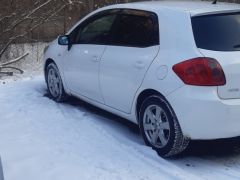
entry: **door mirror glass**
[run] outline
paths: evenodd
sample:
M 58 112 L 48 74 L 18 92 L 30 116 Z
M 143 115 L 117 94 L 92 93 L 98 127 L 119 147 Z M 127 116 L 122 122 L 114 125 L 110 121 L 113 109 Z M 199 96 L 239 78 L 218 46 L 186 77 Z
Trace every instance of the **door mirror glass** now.
M 70 44 L 69 39 L 67 35 L 61 35 L 63 36 L 59 36 L 58 39 L 58 44 L 61 45 L 69 45 Z

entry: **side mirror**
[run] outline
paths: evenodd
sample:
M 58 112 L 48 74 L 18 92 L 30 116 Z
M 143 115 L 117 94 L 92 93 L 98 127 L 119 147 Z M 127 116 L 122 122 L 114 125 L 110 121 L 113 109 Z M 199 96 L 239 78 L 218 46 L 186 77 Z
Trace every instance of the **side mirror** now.
M 61 45 L 70 45 L 69 37 L 66 35 L 62 35 L 58 37 L 58 44 Z

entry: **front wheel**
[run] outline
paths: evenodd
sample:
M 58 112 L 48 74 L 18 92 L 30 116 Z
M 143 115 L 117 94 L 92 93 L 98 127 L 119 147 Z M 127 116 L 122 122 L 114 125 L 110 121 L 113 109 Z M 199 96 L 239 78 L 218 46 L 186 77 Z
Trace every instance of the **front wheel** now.
M 141 107 L 140 112 L 140 116 L 139 122 L 141 133 L 146 144 L 156 150 L 159 155 L 163 157 L 170 157 L 178 154 L 182 152 L 187 147 L 189 140 L 183 136 L 181 129 L 176 116 L 172 109 L 166 100 L 162 97 L 157 95 L 153 95 L 145 99 Z
M 56 65 L 57 64 L 51 63 L 47 66 L 46 71 L 46 75 L 47 85 L 49 93 L 54 100 L 58 102 L 62 102 L 62 101 L 66 100 L 67 96 L 67 94 L 65 92 L 62 81 L 59 71 Z

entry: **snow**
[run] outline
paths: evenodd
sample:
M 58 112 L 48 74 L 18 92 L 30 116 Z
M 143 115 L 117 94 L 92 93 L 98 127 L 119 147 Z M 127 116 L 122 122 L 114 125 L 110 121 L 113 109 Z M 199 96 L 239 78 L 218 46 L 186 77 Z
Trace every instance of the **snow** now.
M 21 63 L 15 65 L 25 70 L 24 75 L 16 74 L 12 77 L 0 77 L 0 155 L 2 160 L 5 180 L 130 180 L 191 179 L 216 179 L 220 180 L 231 179 L 240 179 L 240 138 L 225 141 L 200 141 L 192 142 L 186 153 L 177 158 L 165 160 L 161 158 L 150 148 L 145 145 L 139 133 L 137 125 L 131 123 L 126 120 L 113 115 L 74 98 L 65 103 L 59 104 L 50 99 L 47 94 L 46 87 L 42 73 L 42 52 L 47 43 L 37 43 L 33 44 L 13 45 L 10 53 L 14 54 L 22 48 L 21 54 L 24 52 L 30 52 L 30 55 Z
M 0 84 L 0 153 L 3 164 L 4 175 L 6 180 L 88 180 L 148 180 L 171 179 L 240 179 L 240 151 L 239 140 L 232 140 L 231 143 L 223 142 L 199 142 L 193 143 L 187 153 L 175 159 L 165 160 L 161 158 L 151 149 L 145 146 L 138 130 L 137 126 L 123 119 L 101 110 L 79 100 L 73 98 L 69 101 L 65 103 L 59 104 L 48 98 L 43 77 L 40 76 L 15 82 L 9 82 L 6 84 Z M 205 146 L 205 152 L 200 150 Z M 232 143 L 237 145 L 232 147 Z
M 5 56 L 0 60 L 3 60 L 3 62 L 11 60 L 19 57 L 26 53 L 30 54 L 27 56 L 22 60 L 16 63 L 9 65 L 12 66 L 17 67 L 23 70 L 25 74 L 20 74 L 16 71 L 14 71 L 14 76 L 10 78 L 5 76 L 1 76 L 1 73 L 0 76 L 0 83 L 4 83 L 21 80 L 24 79 L 30 79 L 40 74 L 42 74 L 43 64 L 42 66 L 43 52 L 44 48 L 49 44 L 44 42 L 43 42 L 40 42 L 36 43 L 30 43 L 16 44 L 12 44 L 9 49 L 5 54 Z

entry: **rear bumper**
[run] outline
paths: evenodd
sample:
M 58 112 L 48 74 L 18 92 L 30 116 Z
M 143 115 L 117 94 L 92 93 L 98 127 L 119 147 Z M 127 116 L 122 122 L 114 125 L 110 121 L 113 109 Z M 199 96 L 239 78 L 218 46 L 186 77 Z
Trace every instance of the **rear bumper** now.
M 226 100 L 221 100 L 218 96 L 216 87 L 201 87 L 189 86 L 185 86 L 170 94 L 167 98 L 174 110 L 177 116 L 184 135 L 192 139 L 215 139 L 235 137 L 240 136 L 240 99 Z

